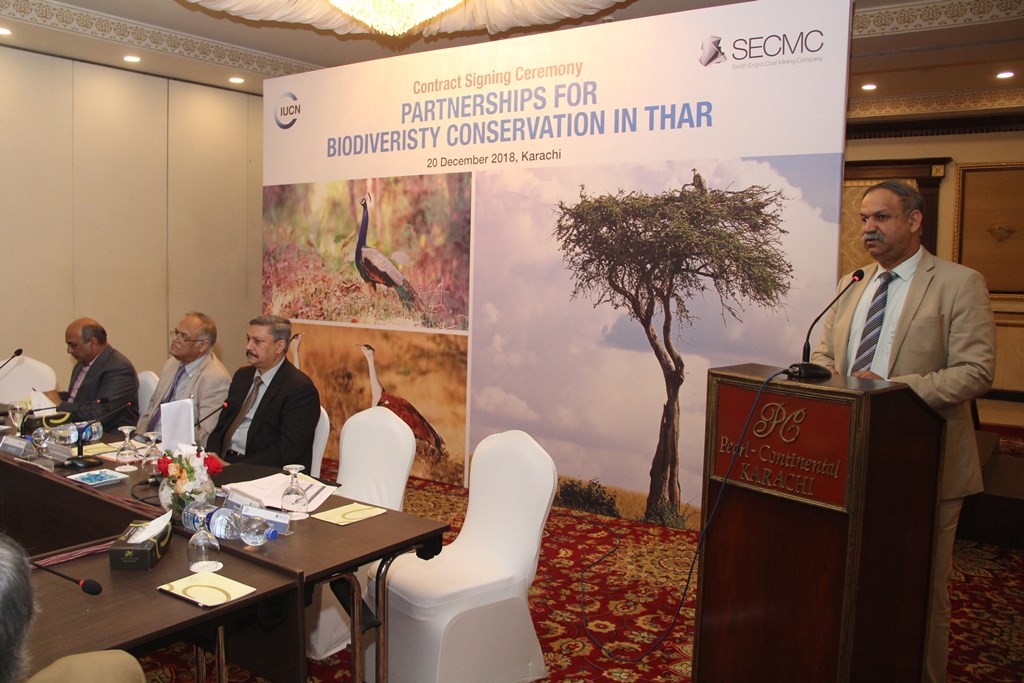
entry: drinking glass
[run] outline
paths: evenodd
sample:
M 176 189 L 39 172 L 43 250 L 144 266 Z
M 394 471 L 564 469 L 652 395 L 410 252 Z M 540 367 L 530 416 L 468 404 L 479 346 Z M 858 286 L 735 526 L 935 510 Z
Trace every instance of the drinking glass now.
M 24 401 L 14 401 L 9 403 L 8 409 L 10 418 L 15 434 L 20 434 L 22 422 L 29 408 L 28 402 Z
M 49 442 L 51 438 L 51 431 L 43 427 L 39 427 L 32 432 L 32 445 L 36 451 L 37 457 L 33 462 L 41 467 L 50 471 L 54 470 L 54 464 L 49 455 Z
M 48 457 L 48 452 L 49 442 L 52 436 L 50 430 L 44 427 L 39 427 L 32 432 L 32 444 L 40 457 Z
M 115 467 L 115 471 L 127 473 L 137 471 L 138 467 L 134 463 L 138 456 L 138 453 L 131 441 L 131 437 L 136 427 L 128 425 L 118 428 L 125 436 L 125 440 L 117 450 L 116 457 L 117 467 Z
M 143 457 L 143 465 L 145 472 L 151 476 L 155 476 L 158 470 L 157 467 L 159 461 L 163 454 L 159 447 L 161 432 L 157 431 L 144 432 L 144 437 L 147 444 Z
M 222 568 L 223 564 L 220 560 L 220 547 L 219 542 L 206 526 L 206 517 L 216 506 L 206 504 L 193 507 L 196 515 L 197 530 L 190 539 L 187 552 L 189 570 L 194 573 L 201 572 L 216 572 Z
M 304 469 L 304 465 L 299 464 L 284 465 L 284 471 L 290 474 L 291 480 L 288 486 L 284 491 L 282 495 L 281 509 L 285 511 L 289 512 L 292 520 L 299 520 L 307 518 L 308 503 L 308 499 L 305 492 L 301 486 L 298 479 L 298 473 Z

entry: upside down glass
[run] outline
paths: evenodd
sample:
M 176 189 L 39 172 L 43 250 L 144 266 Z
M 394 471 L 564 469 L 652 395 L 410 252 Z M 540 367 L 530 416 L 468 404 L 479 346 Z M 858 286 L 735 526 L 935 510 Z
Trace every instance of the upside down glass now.
M 189 541 L 188 552 L 188 562 L 189 568 L 193 573 L 202 572 L 215 572 L 222 568 L 223 564 L 220 560 L 220 548 L 219 541 L 208 529 L 206 525 L 207 515 L 217 507 L 209 504 L 199 504 L 192 508 L 195 514 L 197 529 Z
M 298 475 L 305 467 L 300 464 L 284 465 L 284 470 L 292 476 L 289 484 L 282 495 L 281 509 L 285 511 L 289 512 L 292 520 L 299 520 L 307 518 L 308 502 L 307 496 L 298 479 Z

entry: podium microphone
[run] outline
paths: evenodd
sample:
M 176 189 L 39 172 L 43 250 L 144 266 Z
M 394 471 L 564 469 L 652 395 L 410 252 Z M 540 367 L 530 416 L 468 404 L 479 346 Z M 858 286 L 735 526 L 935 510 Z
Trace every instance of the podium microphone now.
M 196 421 L 194 425 L 195 428 L 198 428 L 200 424 L 201 424 L 211 417 L 217 414 L 223 410 L 229 407 L 229 403 L 225 401 L 218 407 L 213 410 L 205 416 Z
M 30 564 L 34 567 L 40 569 L 64 579 L 72 582 L 78 585 L 84 593 L 91 595 L 99 595 L 102 591 L 102 587 L 100 583 L 92 579 L 75 579 L 53 569 L 30 560 Z
M 1 371 L 10 361 L 19 356 L 23 353 L 23 348 L 17 348 L 0 366 Z
M 810 363 L 810 337 L 812 329 L 828 310 L 856 283 L 863 279 L 865 272 L 861 269 L 857 269 L 851 276 L 851 280 L 814 320 L 808 329 L 803 348 L 801 363 L 791 365 L 787 370 L 787 374 L 790 379 L 828 379 L 833 375 L 828 368 L 817 364 Z

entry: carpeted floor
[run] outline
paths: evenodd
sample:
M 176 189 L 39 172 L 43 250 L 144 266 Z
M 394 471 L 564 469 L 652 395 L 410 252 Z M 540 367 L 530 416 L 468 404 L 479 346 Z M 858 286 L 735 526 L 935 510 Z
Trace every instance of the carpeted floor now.
M 547 523 L 538 574 L 531 590 L 531 610 L 546 658 L 550 681 L 568 683 L 608 681 L 635 683 L 689 683 L 691 672 L 695 594 L 694 581 L 680 607 L 681 593 L 696 545 L 697 534 L 554 507 Z M 957 542 L 951 589 L 953 616 L 949 680 L 953 683 L 1024 682 L 1024 552 L 970 542 Z M 407 512 L 452 523 L 454 537 L 465 516 L 466 490 L 422 480 L 411 480 L 406 497 Z M 150 683 L 192 682 L 191 650 L 177 645 L 142 658 Z M 309 681 L 348 681 L 348 654 L 344 653 L 326 660 L 309 662 Z M 233 683 L 263 680 L 233 665 L 228 674 Z M 581 602 L 581 572 L 585 569 L 583 598 Z

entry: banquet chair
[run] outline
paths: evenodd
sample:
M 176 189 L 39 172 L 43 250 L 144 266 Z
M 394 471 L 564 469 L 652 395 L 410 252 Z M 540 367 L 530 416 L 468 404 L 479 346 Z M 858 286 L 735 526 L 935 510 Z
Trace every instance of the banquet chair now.
M 351 416 L 342 426 L 339 441 L 339 466 L 337 478 L 342 496 L 361 502 L 400 511 L 403 504 L 405 491 L 416 448 L 414 435 L 408 425 L 386 407 L 375 406 Z M 307 631 L 307 655 L 313 659 L 323 659 L 345 647 L 350 641 L 349 618 L 333 593 L 318 586 L 314 593 L 312 604 L 306 609 Z M 365 577 L 368 569 L 364 567 L 356 571 L 361 585 L 366 586 Z
M 150 370 L 146 370 L 138 373 L 139 389 L 139 402 L 138 406 L 140 414 L 147 410 L 160 377 L 154 372 Z
M 56 389 L 56 373 L 50 366 L 38 360 L 22 355 L 12 359 L 0 373 L 0 402 L 8 403 L 14 401 L 27 399 L 38 393 Z
M 436 557 L 427 561 L 406 554 L 393 561 L 387 583 L 388 679 L 394 683 L 462 683 L 532 681 L 546 677 L 543 657 L 528 606 L 528 591 L 536 573 L 543 531 L 558 481 L 554 462 L 539 444 L 523 431 L 510 431 L 486 437 L 478 446 L 472 460 L 467 514 L 460 534 Z M 375 595 L 376 583 L 371 576 L 370 593 Z
M 320 409 L 320 416 L 314 434 L 312 449 L 312 460 L 309 475 L 318 479 L 320 475 L 322 462 L 325 451 L 330 430 L 330 421 L 329 416 L 325 408 L 321 404 Z

